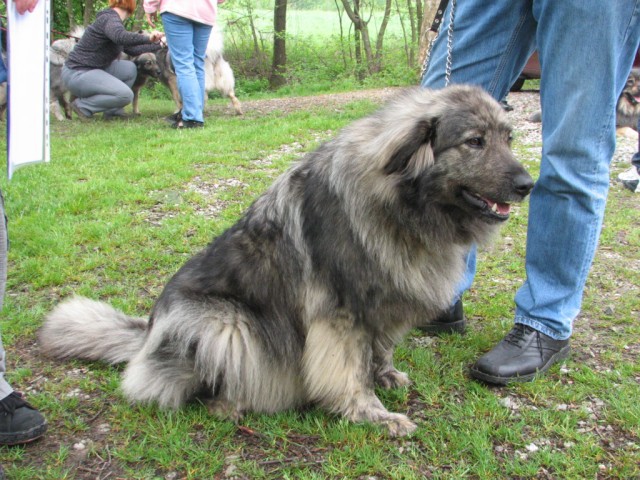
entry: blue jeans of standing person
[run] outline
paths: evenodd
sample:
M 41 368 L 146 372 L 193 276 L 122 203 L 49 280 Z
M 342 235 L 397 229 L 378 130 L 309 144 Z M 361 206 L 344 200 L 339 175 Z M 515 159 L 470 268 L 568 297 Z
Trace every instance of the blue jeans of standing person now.
M 609 164 L 615 149 L 615 108 L 617 99 L 624 86 L 640 41 L 640 0 L 618 0 L 611 2 L 596 0 L 517 0 L 502 2 L 459 0 L 455 8 L 452 54 L 451 82 L 481 85 L 497 100 L 504 99 L 532 53 L 537 47 L 541 64 L 542 152 L 540 175 L 530 199 L 526 256 L 526 280 L 515 296 L 515 322 L 527 325 L 557 340 L 570 338 L 574 321 L 580 310 L 584 287 L 595 253 L 602 224 L 609 183 Z M 423 87 L 438 88 L 445 86 L 450 0 L 438 38 L 432 50 L 429 68 L 422 81 Z M 467 275 L 460 286 L 461 292 L 471 284 L 475 271 L 475 249 L 469 258 Z
M 212 27 L 166 12 L 161 15 L 167 42 L 177 78 L 179 92 L 182 98 L 182 119 L 203 122 L 203 115 L 205 103 L 205 74 L 204 65 L 207 46 Z
M 137 73 L 137 68 L 134 62 L 127 60 L 116 60 L 105 69 L 80 70 L 63 67 L 62 72 L 62 79 L 69 90 L 77 98 L 74 102 L 79 109 L 88 116 L 101 112 L 108 114 L 114 114 L 123 113 L 123 107 L 131 103 L 134 95 L 131 88 L 136 79 Z

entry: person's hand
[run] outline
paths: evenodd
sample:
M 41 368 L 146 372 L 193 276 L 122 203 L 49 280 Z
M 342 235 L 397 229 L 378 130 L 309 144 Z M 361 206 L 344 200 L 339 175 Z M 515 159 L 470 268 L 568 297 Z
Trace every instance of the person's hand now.
M 27 11 L 32 12 L 35 8 L 39 0 L 14 0 L 15 5 L 17 10 L 19 14 L 23 14 L 27 12 Z
M 152 28 L 155 28 L 155 23 L 157 20 L 157 12 L 153 12 L 155 13 L 147 13 L 145 14 L 147 22 Z
M 159 31 L 150 31 L 152 32 L 148 32 L 149 37 L 151 42 L 157 43 L 162 41 L 164 38 L 164 33 Z

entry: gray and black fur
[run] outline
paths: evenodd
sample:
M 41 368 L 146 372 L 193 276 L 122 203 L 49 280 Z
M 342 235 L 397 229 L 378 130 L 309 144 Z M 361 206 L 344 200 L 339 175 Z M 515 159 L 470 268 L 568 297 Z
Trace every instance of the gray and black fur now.
M 451 301 L 464 268 L 464 256 L 473 242 L 487 242 L 509 215 L 509 203 L 524 200 L 534 183 L 510 151 L 511 130 L 501 106 L 477 87 L 455 86 L 438 91 L 410 89 L 373 114 L 356 122 L 295 164 L 258 198 L 239 221 L 188 262 L 170 280 L 154 306 L 148 321 L 130 318 L 99 302 L 77 297 L 61 304 L 48 316 L 38 338 L 44 351 L 53 357 L 129 362 L 123 374 L 123 390 L 129 399 L 177 409 L 205 388 L 213 398 L 209 406 L 213 412 L 236 417 L 247 411 L 270 413 L 314 403 L 354 421 L 367 421 L 385 425 L 390 435 L 409 435 L 417 426 L 403 414 L 389 412 L 373 392 L 376 384 L 389 388 L 410 384 L 408 376 L 393 367 L 393 349 L 409 329 L 437 316 Z

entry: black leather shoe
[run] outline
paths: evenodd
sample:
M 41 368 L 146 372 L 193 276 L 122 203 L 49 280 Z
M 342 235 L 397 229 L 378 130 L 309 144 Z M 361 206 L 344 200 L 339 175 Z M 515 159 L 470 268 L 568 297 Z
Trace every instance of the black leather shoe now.
M 474 378 L 493 384 L 505 385 L 510 382 L 522 382 L 531 381 L 537 374 L 545 372 L 555 363 L 567 357 L 570 351 L 569 340 L 556 340 L 526 325 L 516 324 L 499 344 L 477 360 L 470 370 L 470 375 Z
M 20 394 L 16 392 L 12 392 L 11 394 L 0 401 L 0 445 L 14 445 L 28 443 L 41 437 L 45 432 L 47 428 L 47 423 L 43 416 L 33 407 L 24 400 Z
M 435 335 L 445 333 L 465 333 L 466 322 L 464 318 L 462 301 L 458 300 L 456 303 L 429 324 L 419 326 L 418 329 L 428 334 Z

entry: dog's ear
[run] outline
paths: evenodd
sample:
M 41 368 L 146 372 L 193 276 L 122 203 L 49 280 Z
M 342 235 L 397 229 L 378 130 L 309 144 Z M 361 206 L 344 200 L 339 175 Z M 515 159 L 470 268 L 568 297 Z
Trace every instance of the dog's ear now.
M 432 146 L 435 140 L 437 119 L 423 120 L 417 123 L 402 146 L 390 157 L 389 162 L 385 165 L 384 172 L 389 175 L 396 173 L 409 173 L 409 171 L 419 172 L 428 166 L 433 164 L 434 158 Z

